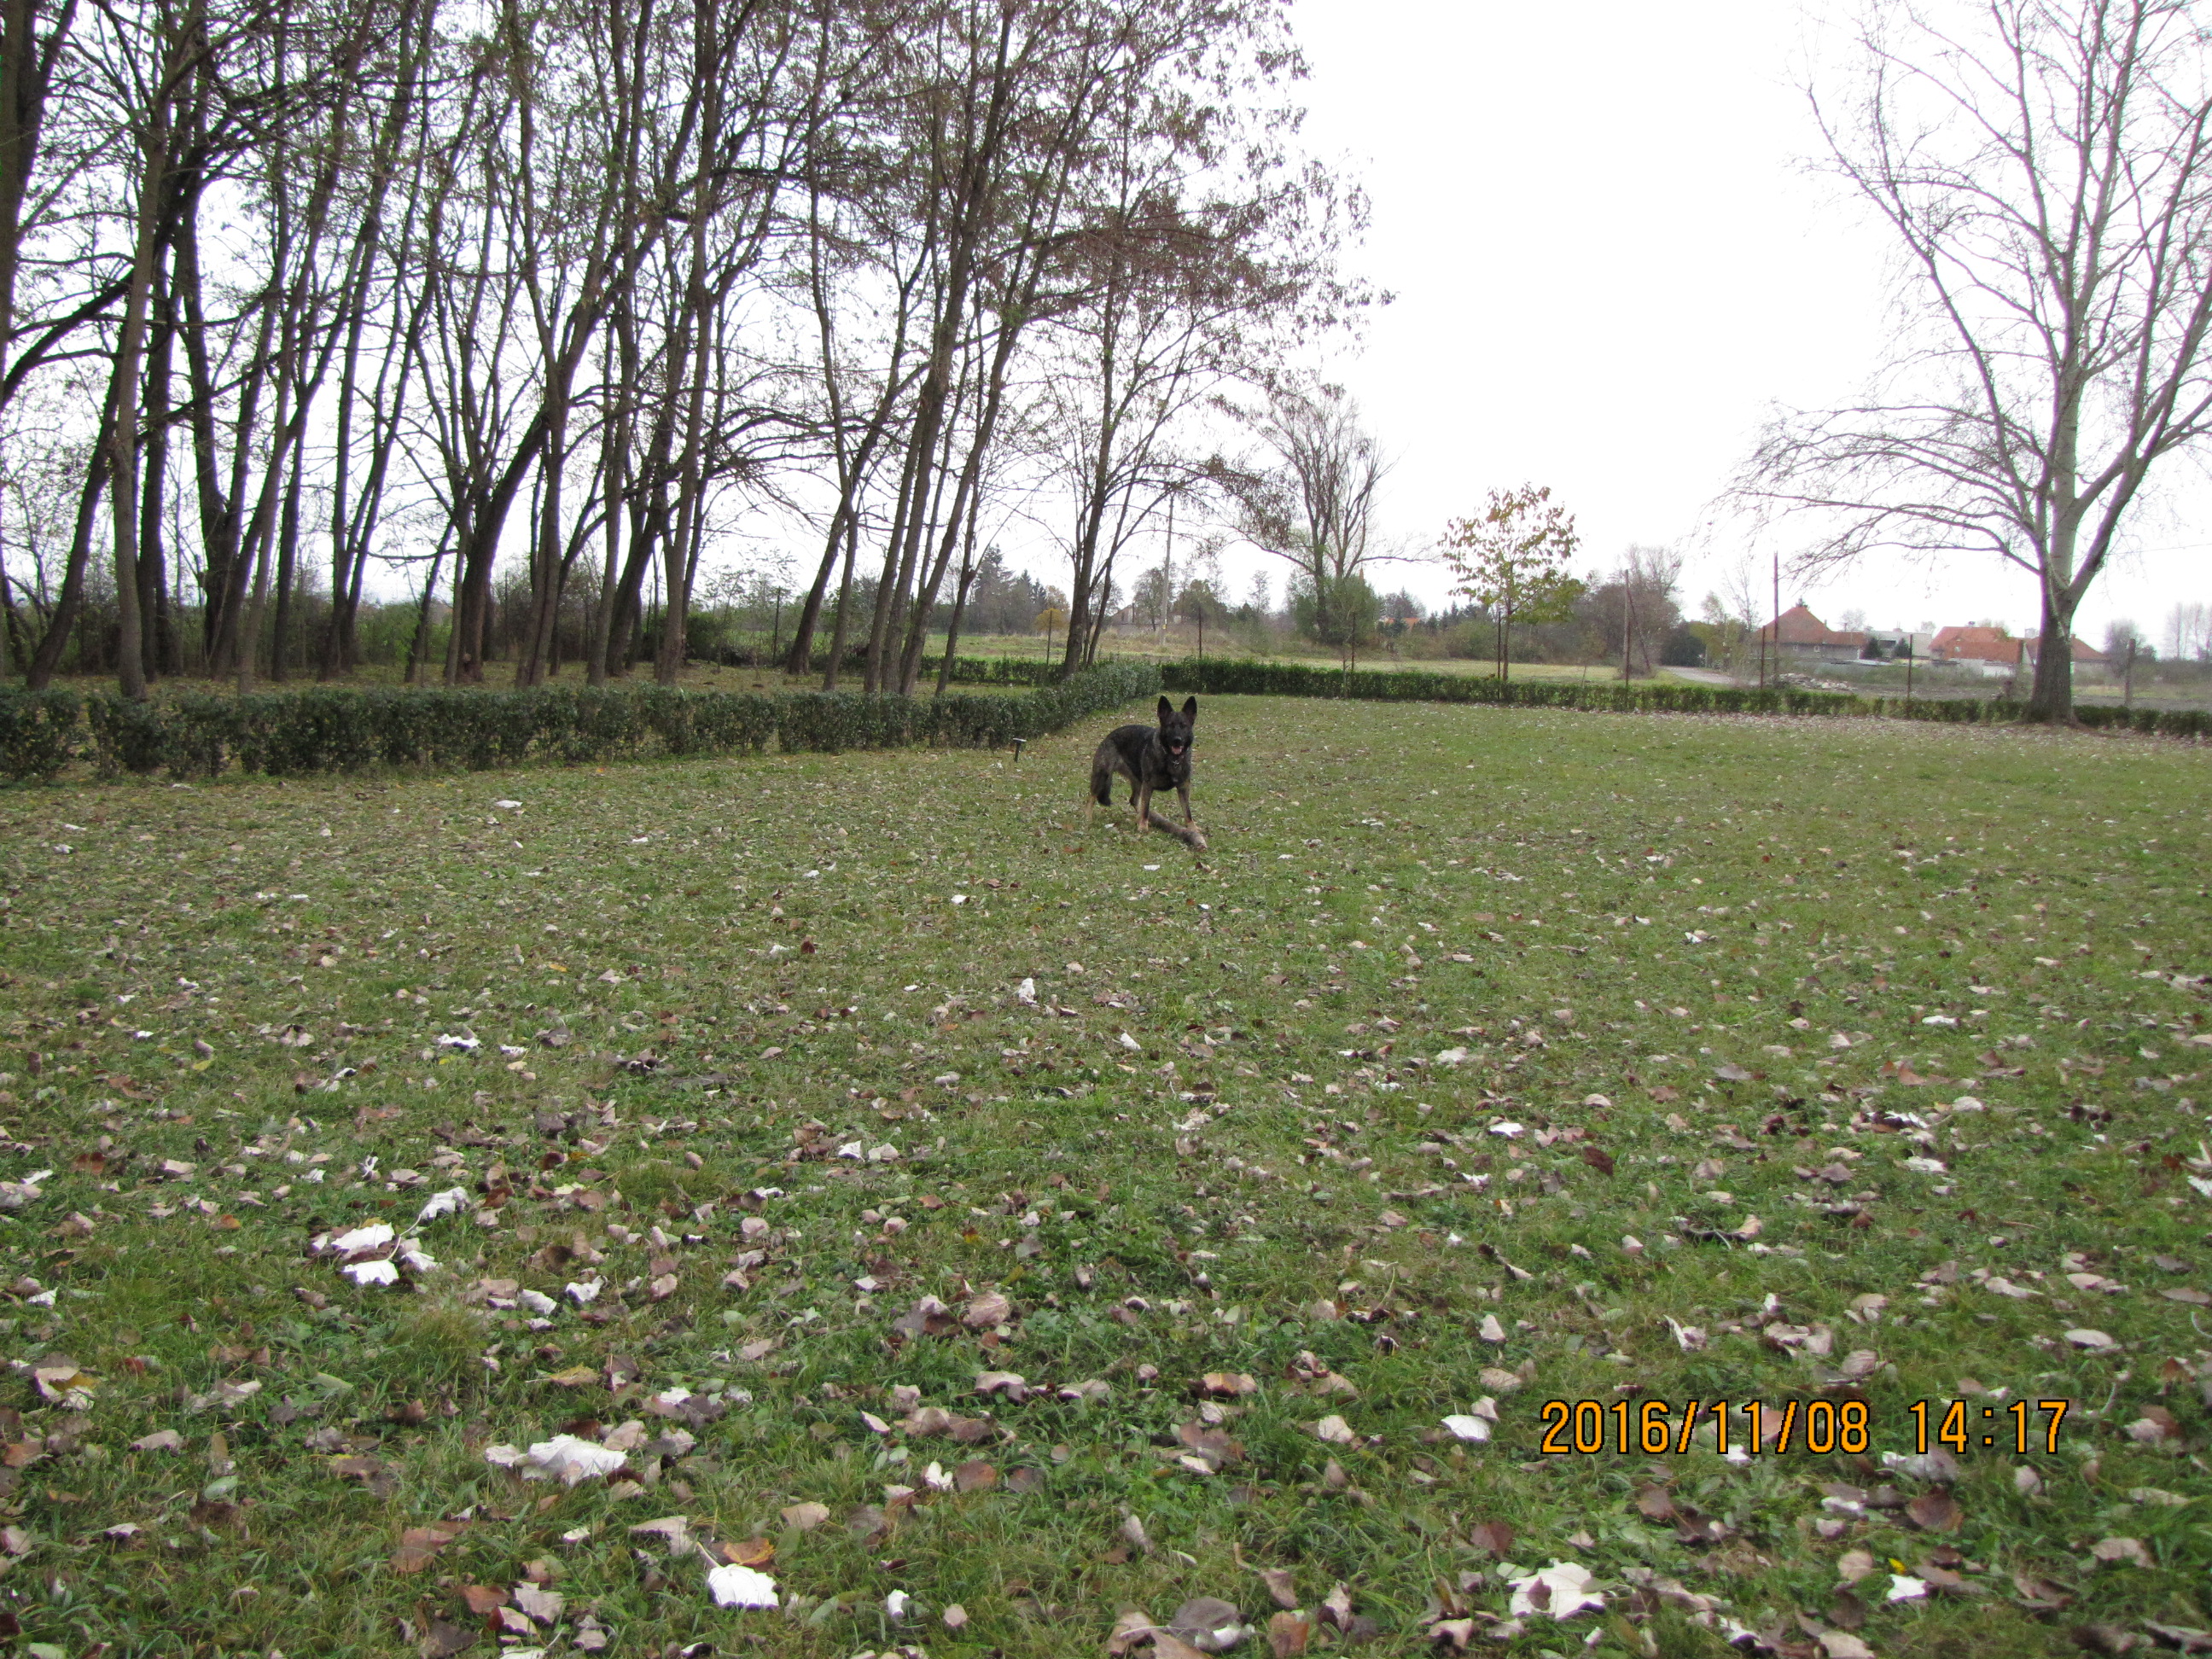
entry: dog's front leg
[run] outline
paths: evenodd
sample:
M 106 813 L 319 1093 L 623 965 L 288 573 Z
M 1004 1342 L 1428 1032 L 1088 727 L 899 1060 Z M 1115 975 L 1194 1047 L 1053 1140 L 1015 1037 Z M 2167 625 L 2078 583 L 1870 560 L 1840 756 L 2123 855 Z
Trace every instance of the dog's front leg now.
M 1188 783 L 1184 781 L 1176 787 L 1185 816 L 1186 825 L 1195 827 L 1194 813 L 1192 805 Z
M 1141 832 L 1149 828 L 1150 823 L 1149 805 L 1152 790 L 1148 783 L 1140 782 L 1137 785 L 1135 799 L 1137 826 Z

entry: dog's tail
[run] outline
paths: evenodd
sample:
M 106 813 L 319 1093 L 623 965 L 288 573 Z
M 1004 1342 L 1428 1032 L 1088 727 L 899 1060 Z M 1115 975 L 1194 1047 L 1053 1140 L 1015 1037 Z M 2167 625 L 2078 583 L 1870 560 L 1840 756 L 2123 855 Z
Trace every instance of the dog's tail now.
M 1113 781 L 1115 775 L 1115 754 L 1111 742 L 1101 743 L 1094 754 L 1091 781 L 1091 799 L 1099 806 L 1110 806 Z

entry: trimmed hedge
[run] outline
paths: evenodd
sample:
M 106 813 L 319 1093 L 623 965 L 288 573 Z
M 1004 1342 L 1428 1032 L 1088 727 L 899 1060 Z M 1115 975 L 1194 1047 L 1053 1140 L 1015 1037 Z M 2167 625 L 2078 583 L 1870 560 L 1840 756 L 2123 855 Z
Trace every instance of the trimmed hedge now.
M 1060 665 L 1057 660 L 1018 658 L 995 657 L 992 658 L 954 658 L 951 678 L 953 683 L 1013 684 L 1034 686 L 1051 684 L 1056 681 Z M 942 659 L 925 659 L 921 675 L 924 680 L 933 679 Z
M 380 765 L 483 769 L 539 759 L 576 764 L 623 758 L 763 751 L 774 741 L 784 751 L 831 752 L 915 745 L 990 749 L 1041 736 L 1160 690 L 1208 695 L 1273 695 L 1649 712 L 1760 714 L 1994 725 L 2018 720 L 2024 706 L 2010 700 L 1904 700 L 1792 690 L 1759 690 L 1696 684 L 1519 681 L 1412 671 L 1341 671 L 1304 665 L 1224 659 L 1109 662 L 1054 684 L 1054 665 L 1009 659 L 956 659 L 954 678 L 966 684 L 1036 684 L 1026 696 L 969 692 L 910 698 L 854 693 L 684 691 L 660 686 L 559 687 L 520 690 L 362 690 L 325 687 L 233 696 L 194 693 L 137 703 L 110 694 L 0 690 L 0 777 L 27 782 L 52 777 L 75 757 L 88 757 L 102 776 L 165 771 L 174 778 L 213 777 L 229 768 L 278 777 Z M 2082 706 L 2075 712 L 2082 726 L 2201 739 L 2212 737 L 2212 713 Z
M 1941 723 L 1998 724 L 2019 721 L 2026 705 L 2008 700 L 1867 698 L 1850 694 L 1785 689 L 1765 690 L 1679 683 L 1622 686 L 1619 682 L 1517 681 L 1405 670 L 1352 672 L 1273 661 L 1185 660 L 1162 665 L 1161 679 L 1170 691 L 1221 695 L 1280 695 L 1387 701 L 1420 701 L 1634 712 L 1775 714 L 1796 716 L 1905 719 Z M 2075 717 L 2082 726 L 2197 738 L 2212 737 L 2212 713 L 2200 710 L 2124 709 L 2101 706 L 2077 706 Z
M 773 740 L 786 750 L 829 751 L 914 745 L 990 748 L 1033 738 L 1158 690 L 1158 671 L 1151 664 L 1115 663 L 1027 695 L 957 694 L 939 698 L 830 694 L 686 691 L 656 686 L 482 690 L 366 690 L 326 688 L 225 696 L 198 692 L 138 703 L 106 693 L 0 691 L 0 775 L 27 781 L 52 776 L 73 757 L 88 757 L 102 776 L 165 771 L 174 778 L 214 777 L 234 764 L 241 771 L 283 777 L 388 765 L 482 769 L 537 759 L 574 764 L 631 757 L 763 751 Z

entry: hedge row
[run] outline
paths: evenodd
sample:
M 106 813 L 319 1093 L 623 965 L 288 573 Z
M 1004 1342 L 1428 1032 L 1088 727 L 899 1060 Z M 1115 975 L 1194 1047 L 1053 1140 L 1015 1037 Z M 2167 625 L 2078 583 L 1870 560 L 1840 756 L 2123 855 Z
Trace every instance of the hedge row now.
M 2008 700 L 1904 700 L 1792 690 L 1759 690 L 1695 684 L 1518 681 L 1410 671 L 1340 671 L 1303 665 L 1219 659 L 1107 663 L 1054 685 L 1053 665 L 1006 659 L 956 659 L 955 679 L 1037 686 L 1025 696 L 958 693 L 942 697 L 869 696 L 856 693 L 683 691 L 658 686 L 487 690 L 362 690 L 331 687 L 227 697 L 197 692 L 139 704 L 108 694 L 0 690 L 0 776 L 21 781 L 50 777 L 75 758 L 89 757 L 101 774 L 167 772 L 176 778 L 215 776 L 230 767 L 275 776 L 351 770 L 378 764 L 480 769 L 535 759 L 577 763 L 634 757 L 781 750 L 823 752 L 906 746 L 996 747 L 1042 735 L 1159 690 L 1212 695 L 1279 695 L 1650 712 L 1771 714 L 1990 724 L 2017 720 L 2023 705 Z M 2212 713 L 2081 706 L 2075 715 L 2083 726 L 2199 738 L 2212 737 Z
M 1041 735 L 1158 690 L 1158 671 L 1150 664 L 1112 664 L 1028 695 L 956 694 L 936 699 L 836 694 L 686 691 L 656 686 L 486 690 L 367 690 L 327 688 L 226 696 L 197 692 L 140 703 L 105 693 L 0 691 L 0 775 L 20 781 L 50 777 L 74 757 L 89 757 L 102 775 L 162 771 L 175 778 L 212 777 L 230 768 L 270 775 L 293 775 L 390 765 L 482 769 L 535 759 L 577 763 L 636 757 L 762 751 L 773 741 L 785 750 L 824 751 L 915 745 L 996 747 Z
M 1034 686 L 1048 684 L 1056 681 L 1060 669 L 1058 660 L 1023 658 L 994 657 L 990 658 L 955 658 L 950 678 L 953 683 L 1013 684 Z M 921 677 L 925 681 L 933 679 L 942 659 L 931 658 L 923 661 Z
M 1681 683 L 1625 685 L 1618 682 L 1520 681 L 1404 670 L 1346 672 L 1304 665 L 1208 659 L 1164 664 L 1161 680 L 1170 691 L 1223 695 L 1279 695 L 1388 701 L 1422 701 L 1636 712 L 1777 714 L 1802 716 L 1884 718 L 1967 724 L 2010 723 L 2020 719 L 2026 705 L 2009 700 L 1868 698 L 1849 694 L 1787 689 L 1765 690 Z M 2198 738 L 2212 737 L 2212 713 L 2081 705 L 2075 711 L 2083 726 Z

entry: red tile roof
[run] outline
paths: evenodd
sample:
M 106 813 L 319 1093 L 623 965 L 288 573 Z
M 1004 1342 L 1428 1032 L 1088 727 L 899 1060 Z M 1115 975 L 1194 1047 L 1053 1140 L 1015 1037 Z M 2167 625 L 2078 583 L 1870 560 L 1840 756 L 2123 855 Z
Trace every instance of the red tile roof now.
M 2072 660 L 2076 664 L 2106 665 L 2110 659 L 2106 653 L 2096 649 L 2075 636 L 2070 641 Z M 2027 641 L 2030 662 L 2037 661 L 2039 653 L 2039 640 L 2033 639 Z
M 2021 643 L 2000 628 L 1948 626 L 1937 631 L 1928 653 L 1935 659 L 1952 660 L 1974 660 L 2011 665 L 2019 661 Z
M 1802 602 L 1788 610 L 1759 631 L 1765 638 L 1786 645 L 1813 647 L 1849 647 L 1856 650 L 1863 647 L 1866 635 L 1831 629 Z

